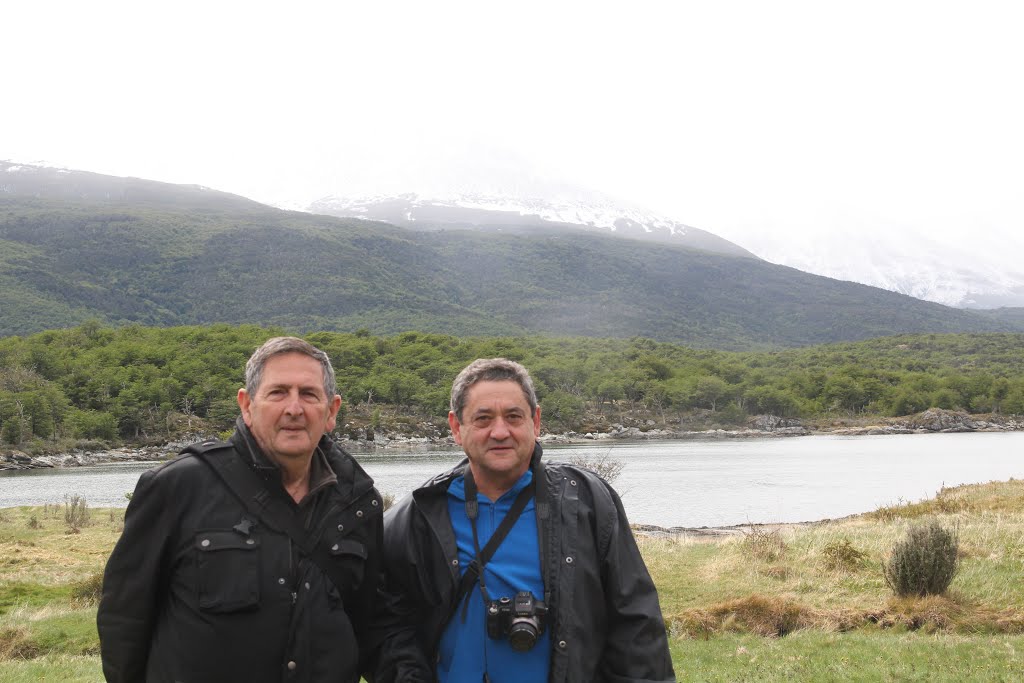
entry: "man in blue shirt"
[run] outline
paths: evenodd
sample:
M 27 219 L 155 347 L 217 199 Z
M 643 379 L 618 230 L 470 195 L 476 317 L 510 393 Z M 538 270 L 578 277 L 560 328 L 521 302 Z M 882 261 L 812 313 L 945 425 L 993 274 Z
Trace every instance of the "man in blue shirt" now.
M 540 410 L 530 375 L 520 364 L 504 359 L 481 359 L 464 368 L 453 384 L 449 422 L 455 442 L 462 446 L 468 459 L 428 482 L 395 505 L 385 516 L 385 556 L 388 608 L 377 623 L 382 636 L 374 682 L 417 681 L 512 683 L 555 681 L 673 681 L 674 676 L 656 590 L 642 561 L 617 494 L 593 472 L 566 465 L 544 463 L 537 439 L 540 433 Z

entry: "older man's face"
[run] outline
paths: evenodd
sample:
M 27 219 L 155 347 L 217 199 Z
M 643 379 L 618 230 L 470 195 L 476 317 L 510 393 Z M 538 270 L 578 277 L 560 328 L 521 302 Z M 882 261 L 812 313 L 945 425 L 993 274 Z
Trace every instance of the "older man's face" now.
M 289 352 L 270 356 L 263 369 L 261 382 L 253 397 L 243 388 L 237 393 L 243 419 L 263 452 L 274 462 L 281 463 L 310 458 L 323 434 L 333 429 L 341 402 L 340 396 L 327 397 L 324 391 L 322 367 L 314 358 L 301 353 Z

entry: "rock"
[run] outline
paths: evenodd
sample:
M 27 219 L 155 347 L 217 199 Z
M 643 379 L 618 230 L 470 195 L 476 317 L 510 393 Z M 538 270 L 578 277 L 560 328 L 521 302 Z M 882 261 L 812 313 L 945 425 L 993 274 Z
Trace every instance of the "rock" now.
M 753 429 L 772 432 L 790 429 L 804 429 L 803 425 L 799 420 L 793 419 L 788 419 L 773 415 L 768 414 L 751 417 L 748 421 L 748 426 Z

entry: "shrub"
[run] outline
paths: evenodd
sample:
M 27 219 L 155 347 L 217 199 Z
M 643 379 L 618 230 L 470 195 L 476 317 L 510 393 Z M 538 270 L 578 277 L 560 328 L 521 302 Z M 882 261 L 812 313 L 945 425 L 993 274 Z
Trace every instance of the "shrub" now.
M 823 549 L 822 553 L 826 569 L 852 571 L 861 566 L 867 558 L 867 554 L 853 546 L 848 538 L 828 543 Z
M 925 523 L 911 526 L 904 539 L 895 545 L 888 562 L 883 565 L 883 572 L 886 583 L 900 597 L 914 596 L 942 595 L 949 587 L 958 569 L 958 557 L 959 541 L 957 532 L 945 529 L 935 519 Z
M 71 596 L 73 600 L 86 604 L 97 604 L 102 596 L 103 572 L 99 571 L 92 574 L 87 578 L 75 583 L 71 587 Z
M 65 495 L 64 516 L 65 523 L 68 525 L 70 533 L 78 533 L 81 527 L 88 526 L 90 522 L 90 513 L 87 503 L 86 498 L 77 494 Z
M 620 475 L 625 466 L 624 462 L 611 457 L 610 452 L 606 451 L 603 455 L 594 457 L 584 455 L 576 453 L 569 457 L 568 463 L 576 467 L 587 469 L 595 473 L 603 479 L 606 483 L 612 484 L 616 478 Z
M 750 555 L 757 559 L 771 562 L 782 558 L 785 554 L 787 547 L 779 530 L 766 531 L 760 527 L 752 526 L 749 532 L 745 532 L 743 543 L 744 550 Z

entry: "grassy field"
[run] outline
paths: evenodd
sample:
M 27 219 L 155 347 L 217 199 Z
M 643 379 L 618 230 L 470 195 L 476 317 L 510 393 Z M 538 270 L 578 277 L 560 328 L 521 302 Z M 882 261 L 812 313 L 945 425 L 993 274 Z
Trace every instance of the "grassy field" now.
M 659 589 L 678 679 L 687 681 L 1024 681 L 1024 481 L 1011 481 L 941 490 L 935 498 L 919 503 L 884 508 L 859 516 L 818 524 L 756 527 L 731 537 L 640 537 L 641 549 Z M 0 510 L 0 681 L 100 681 L 94 603 L 101 568 L 121 529 L 123 510 L 88 510 L 88 523 L 66 521 L 70 505 Z M 910 525 L 931 518 L 960 534 L 960 569 L 948 593 L 940 597 L 896 599 L 882 577 L 881 565 Z

